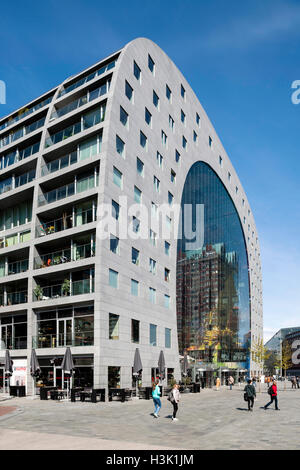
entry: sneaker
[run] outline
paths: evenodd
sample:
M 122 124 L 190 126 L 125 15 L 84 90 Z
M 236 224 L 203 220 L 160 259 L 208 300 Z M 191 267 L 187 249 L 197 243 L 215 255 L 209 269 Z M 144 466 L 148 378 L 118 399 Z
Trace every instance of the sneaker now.
M 178 421 L 178 419 L 173 417 L 172 418 L 173 421 Z
M 155 412 L 154 414 L 154 417 L 157 418 L 158 418 L 158 416 Z

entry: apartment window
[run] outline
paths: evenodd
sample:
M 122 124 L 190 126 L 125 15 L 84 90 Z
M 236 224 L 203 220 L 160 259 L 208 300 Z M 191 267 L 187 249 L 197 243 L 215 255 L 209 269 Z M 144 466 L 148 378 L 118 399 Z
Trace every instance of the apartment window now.
M 182 140 L 182 146 L 185 150 L 187 147 L 187 141 L 185 137 L 183 135 Z
M 171 101 L 172 93 L 168 85 L 166 85 L 166 96 L 169 101 Z
M 151 324 L 150 325 L 150 345 L 153 346 L 157 346 L 157 325 Z
M 162 168 L 163 164 L 163 157 L 160 153 L 160 152 L 157 151 L 156 157 L 157 163 L 160 168 Z
M 170 296 L 166 294 L 164 296 L 164 307 L 168 309 L 170 308 Z
M 238 192 L 238 187 L 236 185 L 235 191 L 236 189 L 236 195 Z
M 181 122 L 185 124 L 186 116 L 184 112 L 183 111 L 182 109 L 181 112 Z
M 119 315 L 109 313 L 109 339 L 114 340 L 118 340 L 119 338 Z
M 244 225 L 246 222 L 246 217 L 244 215 L 243 220 Z
M 132 255 L 131 260 L 132 258 L 132 263 L 136 265 L 139 265 L 139 260 L 140 254 L 139 250 L 138 250 L 133 247 L 132 248 Z
M 134 75 L 139 82 L 140 82 L 141 76 L 141 70 L 140 68 L 134 60 L 133 71 Z
M 153 89 L 153 103 L 155 107 L 159 109 L 159 97 Z
M 196 123 L 198 126 L 199 128 L 200 126 L 200 117 L 198 113 L 196 113 Z
M 230 183 L 231 179 L 231 174 L 232 173 L 228 172 L 228 180 Z
M 137 156 L 137 173 L 142 176 L 144 176 L 144 164 Z
M 140 323 L 138 320 L 132 319 L 131 322 L 131 341 L 134 343 L 139 343 L 140 339 Z
M 171 205 L 172 205 L 174 198 L 173 194 L 169 192 L 168 193 L 168 204 Z
M 179 163 L 180 161 L 180 154 L 176 148 L 175 151 L 175 159 L 176 163 Z
M 242 205 L 245 206 L 245 201 L 246 200 L 242 199 Z
M 176 175 L 175 171 L 171 169 L 171 174 L 170 172 L 171 177 L 171 181 L 172 183 L 176 183 Z
M 170 270 L 166 268 L 165 267 L 164 275 L 165 281 L 168 282 L 170 281 Z
M 119 238 L 114 235 L 110 234 L 110 251 L 114 253 L 115 254 L 119 254 Z
M 160 181 L 155 175 L 154 178 L 154 187 L 157 192 L 161 191 L 160 190 Z
M 112 201 L 112 217 L 116 219 L 117 220 L 119 219 L 120 207 L 118 203 L 113 200 Z
M 209 147 L 212 147 L 212 143 L 213 143 L 211 136 L 209 136 Z
M 149 260 L 149 270 L 152 274 L 156 274 L 156 261 L 151 258 Z
M 198 136 L 196 132 L 194 130 L 193 133 L 193 140 L 196 144 L 198 141 Z
M 174 133 L 174 120 L 170 114 L 169 116 L 169 126 Z
M 184 100 L 185 98 L 185 94 L 186 92 L 184 87 L 183 86 L 182 84 L 181 87 L 181 95 Z
M 122 176 L 123 176 L 121 172 L 115 167 L 113 167 L 113 182 L 120 188 L 122 188 Z
M 138 202 L 136 203 L 141 204 L 142 198 L 142 191 L 138 188 L 135 186 L 134 187 L 134 198 L 135 202 Z
M 125 144 L 122 140 L 117 134 L 116 137 L 116 147 L 117 153 L 123 157 L 124 159 L 125 155 Z
M 157 218 L 158 214 L 158 206 L 153 202 L 151 202 L 151 214 L 153 218 Z
M 165 347 L 167 348 L 171 348 L 171 329 L 167 328 L 165 328 Z
M 145 120 L 147 124 L 151 127 L 152 117 L 152 115 L 146 107 L 145 110 Z
M 221 156 L 219 156 L 219 163 L 222 168 L 223 166 L 223 160 Z
M 120 106 L 120 122 L 126 127 L 128 127 L 128 117 L 129 117 L 128 113 L 124 110 L 122 106 Z
M 140 144 L 143 148 L 147 149 L 147 138 L 143 132 L 141 130 L 140 133 Z
M 138 233 L 140 230 L 140 221 L 137 217 L 133 216 L 133 221 L 132 228 L 134 233 Z
M 156 290 L 154 288 L 150 287 L 149 290 L 149 299 L 152 304 L 155 304 L 156 302 Z
M 139 282 L 133 279 L 131 279 L 131 294 L 135 296 L 138 296 L 139 284 Z
M 167 147 L 167 136 L 163 130 L 161 131 L 162 145 L 166 147 Z
M 148 56 L 148 66 L 150 70 L 154 75 L 155 72 L 155 64 L 153 60 L 149 54 Z
M 111 269 L 109 269 L 109 285 L 114 288 L 118 288 L 118 272 L 115 271 Z
M 168 257 L 170 254 L 170 242 L 169 244 L 166 240 L 165 243 L 165 253 Z
M 125 94 L 129 100 L 130 101 L 134 100 L 133 99 L 133 89 L 127 81 L 125 81 Z
M 154 246 L 156 246 L 156 234 L 151 228 L 149 233 L 150 237 L 150 243 Z

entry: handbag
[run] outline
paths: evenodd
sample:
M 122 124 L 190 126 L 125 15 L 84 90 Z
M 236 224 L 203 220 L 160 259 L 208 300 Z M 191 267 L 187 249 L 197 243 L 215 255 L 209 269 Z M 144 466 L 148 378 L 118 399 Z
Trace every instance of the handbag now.
M 244 401 L 248 401 L 248 395 L 245 391 L 244 396 Z
M 174 397 L 172 389 L 168 394 L 167 400 L 171 402 L 172 404 L 174 401 Z

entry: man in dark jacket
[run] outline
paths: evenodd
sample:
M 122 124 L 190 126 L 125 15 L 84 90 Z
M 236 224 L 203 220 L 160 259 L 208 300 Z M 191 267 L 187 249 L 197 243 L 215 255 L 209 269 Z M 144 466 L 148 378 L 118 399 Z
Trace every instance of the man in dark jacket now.
M 271 391 L 270 395 L 271 397 L 271 401 L 264 406 L 264 409 L 267 409 L 273 402 L 274 400 L 275 404 L 275 410 L 279 410 L 278 406 L 277 389 L 277 385 L 275 379 L 271 387 Z
M 244 392 L 247 398 L 248 404 L 248 411 L 253 411 L 254 399 L 256 396 L 256 392 L 255 388 L 252 384 L 252 382 L 250 378 L 247 382 L 248 382 L 244 389 Z

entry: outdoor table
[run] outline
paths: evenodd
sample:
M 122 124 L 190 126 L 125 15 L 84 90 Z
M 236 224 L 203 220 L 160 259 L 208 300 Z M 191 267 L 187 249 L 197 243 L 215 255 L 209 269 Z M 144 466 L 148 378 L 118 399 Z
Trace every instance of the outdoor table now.
M 76 397 L 80 397 L 80 393 L 84 390 L 83 387 L 75 387 L 77 388 L 72 388 L 70 392 L 71 402 L 75 402 L 76 401 Z
M 96 403 L 97 401 L 97 396 L 100 396 L 100 400 L 101 402 L 105 402 L 105 389 L 93 389 L 91 393 L 91 402 Z
M 57 387 L 51 386 L 43 386 L 45 387 L 40 387 L 40 399 L 43 400 L 47 400 L 48 398 L 48 392 L 52 390 L 57 390 Z
M 25 390 L 25 386 L 11 386 L 9 387 L 10 391 L 10 396 L 21 397 L 25 397 L 26 395 Z
M 109 401 L 112 401 L 112 397 L 115 396 L 120 396 L 121 398 L 121 402 L 125 402 L 125 389 L 121 388 L 113 388 L 109 389 Z

